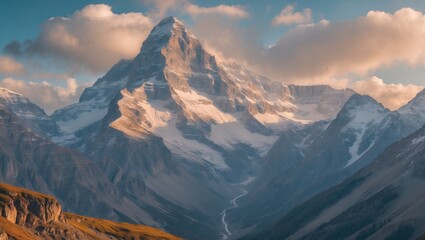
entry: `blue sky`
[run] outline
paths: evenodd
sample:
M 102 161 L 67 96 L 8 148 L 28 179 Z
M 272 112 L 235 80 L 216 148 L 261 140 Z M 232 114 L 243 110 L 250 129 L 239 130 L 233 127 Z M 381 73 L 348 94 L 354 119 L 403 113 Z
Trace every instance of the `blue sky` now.
M 375 77 L 374 86 L 403 91 L 403 94 L 409 97 L 408 91 L 413 92 L 425 85 L 425 69 L 422 56 L 412 56 L 405 41 L 400 42 L 400 51 L 406 51 L 405 56 L 398 58 L 394 55 L 380 57 L 368 65 L 357 67 L 368 61 L 367 57 L 348 66 L 338 66 L 337 54 L 329 62 L 329 69 L 335 69 L 327 72 L 323 69 L 312 71 L 320 66 L 320 56 L 309 55 L 305 56 L 295 52 L 298 46 L 290 41 L 297 37 L 309 36 L 316 37 L 321 41 L 333 41 L 333 35 L 326 39 L 320 34 L 312 34 L 321 30 L 320 21 L 324 24 L 330 23 L 325 30 L 338 37 L 342 26 L 367 29 L 369 23 L 375 24 L 372 18 L 364 23 L 358 20 L 365 17 L 370 10 L 386 12 L 397 23 L 404 20 L 395 16 L 396 12 L 405 7 L 413 10 L 406 14 L 425 13 L 425 2 L 409 0 L 345 0 L 253 1 L 231 0 L 202 1 L 190 0 L 165 0 L 161 1 L 149 0 L 111 0 L 107 1 L 65 0 L 6 0 L 0 2 L 0 64 L 2 58 L 17 64 L 20 68 L 2 71 L 0 67 L 0 86 L 12 88 L 17 91 L 28 92 L 23 90 L 23 84 L 28 82 L 38 83 L 44 82 L 55 91 L 72 89 L 74 92 L 70 96 L 58 94 L 62 105 L 76 100 L 85 83 L 94 81 L 103 75 L 113 62 L 122 57 L 127 58 L 138 53 L 133 49 L 125 49 L 107 61 L 98 64 L 92 59 L 85 59 L 84 49 L 77 49 L 76 53 L 62 49 L 50 40 L 46 42 L 47 36 L 56 30 L 48 23 L 50 18 L 56 18 L 58 25 L 63 25 L 71 36 L 78 27 L 89 29 L 78 25 L 82 22 L 76 12 L 81 11 L 91 4 L 106 4 L 117 18 L 123 19 L 126 12 L 139 14 L 130 21 L 147 21 L 139 25 L 147 29 L 136 32 L 138 41 L 132 44 L 139 44 L 154 24 L 163 16 L 174 15 L 180 18 L 197 34 L 219 52 L 229 54 L 224 57 L 238 60 L 245 58 L 247 65 L 277 81 L 300 84 L 330 84 L 361 89 L 360 85 L 364 86 L 367 82 L 353 83 Z M 304 18 L 283 23 L 273 24 L 276 18 L 286 7 L 293 18 L 297 14 Z M 303 64 L 307 58 L 305 74 L 299 71 L 278 71 L 281 67 L 276 63 L 298 66 Z M 223 36 L 236 42 L 233 46 L 241 45 L 246 48 L 235 49 L 230 43 L 222 42 L 213 37 L 220 36 L 220 28 L 230 34 Z M 274 51 L 255 63 L 256 54 L 267 51 L 268 46 L 275 44 Z M 15 54 L 6 48 L 13 42 L 18 43 L 22 50 L 22 54 Z M 300 34 L 299 29 L 308 24 L 315 25 L 309 34 Z M 294 62 L 281 56 L 275 56 L 279 53 L 292 55 L 294 59 L 300 58 L 300 62 Z M 48 108 L 56 108 L 60 105 L 50 106 L 38 98 L 36 102 Z M 314 49 L 314 41 L 299 40 L 307 43 L 306 49 Z M 165 2 L 170 2 L 169 7 L 159 15 L 159 10 Z M 269 70 L 268 57 L 276 59 L 272 64 L 275 69 Z M 216 7 L 221 5 L 229 7 L 230 13 Z M 420 28 L 422 15 L 413 24 Z M 397 44 L 389 46 L 390 51 L 398 51 Z M 61 22 L 60 17 L 69 18 L 71 23 Z M 216 32 L 208 33 L 209 23 Z M 357 44 L 348 42 L 344 49 Z M 310 61 L 314 56 L 319 63 Z M 410 84 L 417 88 L 404 88 Z M 22 82 L 13 85 L 12 80 Z M 372 38 L 378 38 L 383 36 L 375 36 L 371 33 Z M 95 35 L 89 41 L 96 41 Z M 106 37 L 99 35 L 100 41 Z M 241 15 L 232 15 L 238 11 Z M 344 44 L 336 41 L 336 45 Z M 8 79 L 7 85 L 3 79 Z
M 315 20 L 326 19 L 333 21 L 349 20 L 364 15 L 371 10 L 379 10 L 393 12 L 403 7 L 410 7 L 423 12 L 425 11 L 425 2 L 412 0 L 314 0 L 302 0 L 286 1 L 266 0 L 258 1 L 236 0 L 198 1 L 193 2 L 203 6 L 215 6 L 220 4 L 237 5 L 245 6 L 252 15 L 246 24 L 257 24 L 269 30 L 264 37 L 264 43 L 271 43 L 277 39 L 281 34 L 285 32 L 285 27 L 278 29 L 270 27 L 270 20 L 283 8 L 289 4 L 294 4 L 298 9 L 311 8 L 314 13 Z M 102 3 L 110 5 L 116 13 L 135 12 L 146 12 L 150 9 L 142 3 L 142 0 L 120 0 L 98 1 L 76 0 L 71 1 L 65 0 L 5 0 L 0 2 L 0 17 L 2 36 L 0 39 L 0 46 L 3 46 L 12 40 L 24 40 L 36 36 L 42 23 L 51 17 L 60 16 L 68 16 L 80 9 L 89 4 L 100 4 Z

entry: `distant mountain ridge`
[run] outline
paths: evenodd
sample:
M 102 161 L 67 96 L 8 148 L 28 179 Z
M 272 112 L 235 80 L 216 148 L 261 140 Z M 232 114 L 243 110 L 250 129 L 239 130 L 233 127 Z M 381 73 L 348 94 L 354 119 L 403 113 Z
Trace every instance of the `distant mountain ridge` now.
M 30 101 L 29 99 L 22 95 L 9 90 L 4 88 L 0 88 L 0 105 L 3 105 L 8 108 L 12 111 L 19 116 L 22 121 L 31 128 L 32 131 L 41 136 L 46 137 L 51 137 L 56 136 L 59 132 L 59 128 L 53 119 L 52 119 L 45 113 L 43 109 L 38 106 Z

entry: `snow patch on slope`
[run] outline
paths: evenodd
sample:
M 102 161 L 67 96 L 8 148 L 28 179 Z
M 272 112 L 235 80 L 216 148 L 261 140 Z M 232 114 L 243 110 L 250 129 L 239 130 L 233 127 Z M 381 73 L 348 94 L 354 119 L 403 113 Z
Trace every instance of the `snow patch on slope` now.
M 27 98 L 20 94 L 4 88 L 0 88 L 0 98 L 6 101 L 14 102 L 18 102 L 27 103 L 29 102 Z
M 384 108 L 375 102 L 370 101 L 355 110 L 350 112 L 349 116 L 351 120 L 348 124 L 344 127 L 343 132 L 349 131 L 354 133 L 354 141 L 349 149 L 349 154 L 351 155 L 351 159 L 347 163 L 346 167 L 350 166 L 363 156 L 363 154 L 367 152 L 373 146 L 375 141 L 372 141 L 366 150 L 360 152 L 359 148 L 365 134 L 369 127 L 373 127 L 382 122 L 382 121 L 387 114 L 383 114 Z
M 206 97 L 199 94 L 195 90 L 190 90 L 187 92 L 175 89 L 174 89 L 176 96 L 183 101 L 185 110 L 189 113 L 193 113 L 201 119 L 206 122 L 210 122 L 220 124 L 231 122 L 237 122 L 236 118 L 231 115 L 232 114 L 225 113 L 220 110 L 213 104 L 211 100 Z
M 412 140 L 412 145 L 415 145 L 424 141 L 425 140 L 425 136 L 421 136 L 423 137 L 416 138 Z
M 212 149 L 208 146 L 201 143 L 195 140 L 191 139 L 184 138 L 181 131 L 176 128 L 176 118 L 172 118 L 165 126 L 158 128 L 154 131 L 155 134 L 163 138 L 166 146 L 175 154 L 183 158 L 202 163 L 204 160 L 213 165 L 216 169 L 225 170 L 229 168 L 220 153 Z
M 278 137 L 276 136 L 265 136 L 257 133 L 253 133 L 249 131 L 243 126 L 238 122 L 232 122 L 230 123 L 226 123 L 215 125 L 214 123 L 211 127 L 211 133 L 210 140 L 219 145 L 228 149 L 233 149 L 233 145 L 240 143 L 247 144 L 254 148 L 258 151 L 261 156 L 264 156 Z

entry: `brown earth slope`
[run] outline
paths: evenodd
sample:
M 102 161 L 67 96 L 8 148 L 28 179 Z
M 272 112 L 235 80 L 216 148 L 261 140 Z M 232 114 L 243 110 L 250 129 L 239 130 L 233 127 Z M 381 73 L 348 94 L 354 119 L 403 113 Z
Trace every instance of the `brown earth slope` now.
M 54 197 L 6 184 L 0 183 L 0 239 L 23 239 L 27 240 L 34 239 L 143 239 L 156 240 L 181 239 L 157 229 L 145 226 L 125 223 L 120 223 L 101 219 L 91 218 L 62 211 L 62 207 Z

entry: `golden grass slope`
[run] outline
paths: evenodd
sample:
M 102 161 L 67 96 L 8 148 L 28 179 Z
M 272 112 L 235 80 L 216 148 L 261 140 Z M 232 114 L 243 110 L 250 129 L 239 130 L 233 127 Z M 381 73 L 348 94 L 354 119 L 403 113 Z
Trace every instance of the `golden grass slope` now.
M 40 239 L 82 239 L 86 240 L 109 239 L 133 239 L 156 240 L 174 240 L 181 239 L 158 229 L 142 225 L 115 222 L 107 220 L 88 217 L 70 213 L 62 212 L 61 207 L 51 208 L 52 201 L 57 202 L 54 197 L 36 192 L 2 183 L 0 183 L 0 240 L 7 239 L 25 240 Z M 58 211 L 55 213 L 50 213 L 50 215 L 60 215 L 56 218 L 46 218 L 45 216 L 48 211 Z M 17 217 L 15 218 L 15 212 Z

